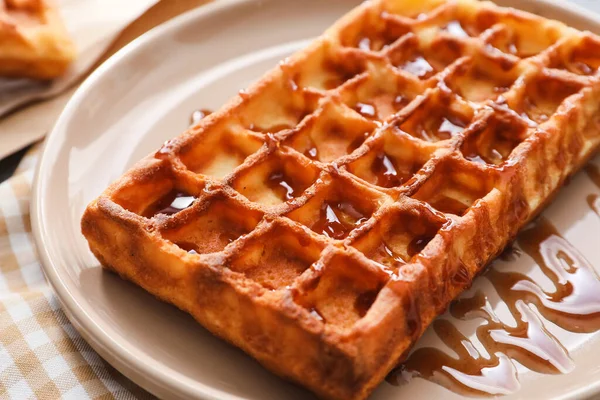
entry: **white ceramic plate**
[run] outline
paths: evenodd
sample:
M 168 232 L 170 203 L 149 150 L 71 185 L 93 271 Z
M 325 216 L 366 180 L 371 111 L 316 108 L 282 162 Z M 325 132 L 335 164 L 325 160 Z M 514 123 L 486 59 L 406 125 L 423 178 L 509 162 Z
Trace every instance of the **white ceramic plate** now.
M 212 336 L 185 314 L 156 300 L 139 288 L 101 270 L 80 233 L 79 222 L 85 206 L 133 163 L 187 127 L 192 111 L 198 108 L 217 108 L 235 93 L 320 32 L 356 4 L 357 0 L 242 0 L 216 2 L 175 19 L 138 39 L 104 64 L 82 85 L 68 105 L 47 141 L 38 169 L 32 208 L 34 234 L 47 277 L 55 289 L 68 316 L 84 337 L 103 357 L 135 382 L 163 398 L 272 399 L 307 398 L 308 393 L 273 376 L 244 354 Z M 594 393 L 600 380 L 600 347 L 595 334 L 579 335 L 560 332 L 551 328 L 569 351 L 576 367 L 567 375 L 543 375 L 519 369 L 522 388 L 510 398 L 576 398 Z M 545 214 L 588 260 L 600 268 L 600 219 L 585 203 L 586 195 L 600 192 L 584 174 L 578 174 Z M 576 27 L 600 31 L 599 19 L 558 1 L 502 0 L 500 4 L 513 5 L 564 21 Z M 417 379 L 399 388 L 384 382 L 372 397 L 376 399 L 419 398 L 452 398 L 458 395 L 425 380 Z M 515 265 L 523 271 L 533 270 L 531 259 L 522 256 Z M 434 334 L 429 330 L 422 343 L 432 342 Z M 479 279 L 475 286 L 485 288 L 485 279 Z

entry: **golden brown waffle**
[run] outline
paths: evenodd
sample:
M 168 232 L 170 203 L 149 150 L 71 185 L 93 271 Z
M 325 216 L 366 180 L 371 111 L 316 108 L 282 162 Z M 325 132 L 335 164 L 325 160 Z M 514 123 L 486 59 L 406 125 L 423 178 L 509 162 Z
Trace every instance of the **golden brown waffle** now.
M 473 0 L 381 0 L 368 2 L 346 15 L 309 47 L 286 60 L 222 108 L 141 161 L 88 207 L 81 225 L 92 250 L 103 265 L 193 315 L 204 327 L 246 351 L 275 373 L 299 383 L 325 398 L 364 399 L 404 356 L 424 330 L 547 202 L 567 177 L 575 172 L 600 144 L 600 38 L 533 15 Z
M 75 57 L 75 49 L 58 14 L 56 7 L 51 0 L 0 0 L 0 76 L 9 77 L 21 77 L 39 79 L 49 79 L 57 77 L 63 74 Z

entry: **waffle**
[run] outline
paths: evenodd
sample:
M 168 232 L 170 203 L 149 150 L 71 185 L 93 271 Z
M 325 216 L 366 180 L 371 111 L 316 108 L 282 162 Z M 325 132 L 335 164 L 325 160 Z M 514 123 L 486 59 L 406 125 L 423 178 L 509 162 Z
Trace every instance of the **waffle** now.
M 75 57 L 74 45 L 70 39 L 54 5 L 50 0 L 0 0 L 0 76 L 7 77 L 17 77 L 39 79 L 52 79 L 63 74 Z
M 95 256 L 106 267 L 192 315 L 207 329 L 244 350 L 273 372 L 304 386 L 325 399 L 364 399 L 405 356 L 422 332 L 550 199 L 565 180 L 589 158 L 600 144 L 600 77 L 600 39 L 589 32 L 580 32 L 553 20 L 475 0 L 379 0 L 365 3 L 343 17 L 307 48 L 285 60 L 247 90 L 136 165 L 87 207 L 81 227 Z

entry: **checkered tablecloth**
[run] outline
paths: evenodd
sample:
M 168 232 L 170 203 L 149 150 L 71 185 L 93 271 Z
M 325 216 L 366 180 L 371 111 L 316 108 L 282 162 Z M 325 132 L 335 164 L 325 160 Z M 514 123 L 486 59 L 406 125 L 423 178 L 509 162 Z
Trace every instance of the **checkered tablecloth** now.
M 36 253 L 31 232 L 30 215 L 30 193 L 35 164 L 40 147 L 35 145 L 22 161 L 13 177 L 0 184 L 0 399 L 27 399 L 31 398 L 46 399 L 136 399 L 153 397 L 118 372 L 101 358 L 80 336 L 62 311 L 58 300 L 43 275 Z

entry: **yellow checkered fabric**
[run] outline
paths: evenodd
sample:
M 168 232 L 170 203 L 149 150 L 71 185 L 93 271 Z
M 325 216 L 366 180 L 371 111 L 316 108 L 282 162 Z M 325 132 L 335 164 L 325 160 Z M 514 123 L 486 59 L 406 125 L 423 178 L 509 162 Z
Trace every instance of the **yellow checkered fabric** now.
M 126 399 L 153 398 L 149 394 L 123 376 L 102 359 L 80 336 L 62 311 L 56 296 L 45 279 L 35 251 L 31 230 L 29 207 L 31 186 L 34 168 L 39 148 L 35 146 L 22 161 L 13 177 L 0 184 L 0 399 L 112 399 Z

